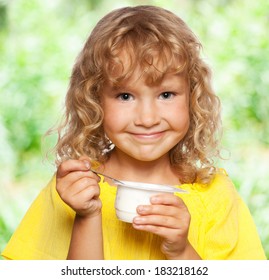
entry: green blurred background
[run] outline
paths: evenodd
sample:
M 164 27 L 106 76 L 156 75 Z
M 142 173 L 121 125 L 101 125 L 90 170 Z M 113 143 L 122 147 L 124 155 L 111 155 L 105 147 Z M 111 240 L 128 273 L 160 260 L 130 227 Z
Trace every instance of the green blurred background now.
M 204 56 L 213 69 L 214 88 L 222 101 L 224 134 L 223 140 L 224 154 L 229 159 L 218 162 L 219 166 L 226 168 L 241 195 L 249 207 L 259 231 L 266 254 L 269 259 L 269 193 L 267 185 L 269 181 L 269 27 L 269 0 L 263 0 L 201 0 L 155 1 L 63 0 L 0 0 L 0 215 L 0 252 L 2 250 L 32 201 L 49 180 L 55 170 L 52 158 L 46 159 L 46 152 L 56 141 L 55 135 L 42 141 L 42 135 L 59 120 L 63 111 L 63 103 L 72 66 L 76 57 L 89 33 L 100 17 L 113 9 L 128 5 L 151 4 L 161 6 L 173 11 L 184 19 L 199 37 L 204 47 Z

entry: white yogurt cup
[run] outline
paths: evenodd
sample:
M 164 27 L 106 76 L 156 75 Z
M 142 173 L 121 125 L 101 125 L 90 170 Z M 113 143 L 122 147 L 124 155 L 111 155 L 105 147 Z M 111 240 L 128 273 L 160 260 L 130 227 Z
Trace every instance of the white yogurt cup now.
M 115 182 L 117 186 L 117 191 L 115 203 L 116 214 L 118 219 L 128 223 L 132 223 L 134 217 L 139 215 L 136 210 L 138 205 L 147 205 L 151 204 L 150 201 L 150 197 L 156 194 L 164 193 L 186 192 L 184 190 L 170 186 L 165 185 L 151 184 L 138 182 L 122 181 L 122 185 L 119 181 Z

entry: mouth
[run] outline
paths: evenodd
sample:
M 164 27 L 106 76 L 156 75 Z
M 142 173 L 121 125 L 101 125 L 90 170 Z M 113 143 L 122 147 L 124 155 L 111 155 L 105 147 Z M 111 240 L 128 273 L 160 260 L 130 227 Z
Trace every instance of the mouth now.
M 159 132 L 142 133 L 131 133 L 131 136 L 132 134 L 135 138 L 142 139 L 146 139 L 144 140 L 148 139 L 150 140 L 152 139 L 156 139 L 161 138 L 164 134 L 166 132 L 162 131 L 157 131 Z

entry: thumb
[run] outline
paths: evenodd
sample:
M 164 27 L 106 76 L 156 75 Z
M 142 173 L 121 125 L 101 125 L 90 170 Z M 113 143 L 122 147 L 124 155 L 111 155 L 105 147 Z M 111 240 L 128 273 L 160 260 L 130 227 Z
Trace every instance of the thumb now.
M 89 157 L 85 155 L 82 156 L 81 157 L 80 155 L 79 160 L 83 162 L 86 168 L 89 169 L 91 168 L 91 161 Z

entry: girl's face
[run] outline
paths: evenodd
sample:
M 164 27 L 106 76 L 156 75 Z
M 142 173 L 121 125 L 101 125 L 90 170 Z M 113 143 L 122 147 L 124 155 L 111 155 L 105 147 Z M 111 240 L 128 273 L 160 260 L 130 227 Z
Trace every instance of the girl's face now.
M 189 88 L 188 83 L 182 75 L 178 74 L 166 74 L 163 79 L 159 84 L 152 86 L 147 85 L 141 71 L 136 71 L 132 77 L 119 88 L 114 88 L 108 84 L 102 92 L 102 104 L 104 112 L 104 129 L 106 134 L 115 146 L 115 151 L 120 154 L 139 161 L 154 161 L 169 155 L 169 151 L 179 142 L 183 139 L 189 128 Z

